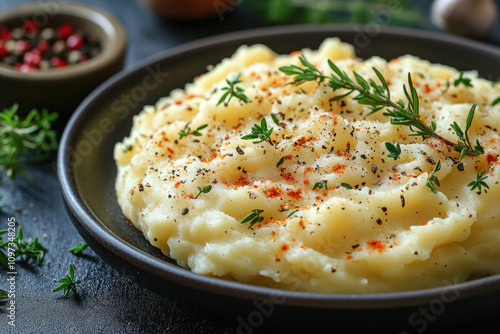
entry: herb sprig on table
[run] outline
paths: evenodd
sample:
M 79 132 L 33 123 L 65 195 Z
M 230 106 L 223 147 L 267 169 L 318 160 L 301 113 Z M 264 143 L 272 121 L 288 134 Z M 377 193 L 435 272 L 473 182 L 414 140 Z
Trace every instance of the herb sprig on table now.
M 34 109 L 22 120 L 18 114 L 18 106 L 15 105 L 0 112 L 0 172 L 5 172 L 8 177 L 13 181 L 19 173 L 30 178 L 30 174 L 20 165 L 24 162 L 39 162 L 48 158 L 51 151 L 55 150 L 58 146 L 56 132 L 50 128 L 58 117 L 58 113 L 51 113 L 46 110 L 39 111 Z
M 14 238 L 13 236 L 8 238 L 4 240 L 2 235 L 7 234 L 9 230 L 0 230 L 0 262 L 5 268 L 9 268 L 8 263 L 8 255 L 7 251 L 10 251 L 9 248 L 13 249 L 13 256 L 16 258 L 20 258 L 23 262 L 30 258 L 36 259 L 37 264 L 40 265 L 47 250 L 38 240 L 38 237 L 36 237 L 30 242 L 23 240 L 24 235 L 23 232 L 22 227 L 18 227 L 18 235 Z
M 79 280 L 75 280 L 74 276 L 74 268 L 73 266 L 70 262 L 68 266 L 69 268 L 69 276 L 68 274 L 63 278 L 59 279 L 58 282 L 61 283 L 59 286 L 52 290 L 52 292 L 56 292 L 62 290 L 63 290 L 65 296 L 67 296 L 71 290 L 74 294 L 78 294 L 76 288 L 78 283 L 79 284 L 82 282 Z

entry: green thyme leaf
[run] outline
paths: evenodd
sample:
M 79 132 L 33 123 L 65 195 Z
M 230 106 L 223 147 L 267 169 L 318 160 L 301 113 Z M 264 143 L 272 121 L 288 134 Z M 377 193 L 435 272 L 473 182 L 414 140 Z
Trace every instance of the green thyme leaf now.
M 249 103 L 253 101 L 245 95 L 244 90 L 240 87 L 235 86 L 243 81 L 239 80 L 241 73 L 238 74 L 230 78 L 226 79 L 227 87 L 223 87 L 221 90 L 226 92 L 222 95 L 217 104 L 217 106 L 224 102 L 224 106 L 227 106 L 233 97 L 238 99 L 244 103 Z
M 205 124 L 200 126 L 193 131 L 191 129 L 189 126 L 190 123 L 187 123 L 184 129 L 183 129 L 178 133 L 180 137 L 179 136 L 179 140 L 183 138 L 189 136 L 187 135 L 201 136 L 203 135 L 200 131 L 207 127 L 208 125 L 209 124 Z
M 318 181 L 314 184 L 313 189 L 314 190 L 316 190 L 318 188 L 320 189 L 325 188 L 325 190 L 328 190 L 327 181 L 321 180 L 319 181 Z
M 390 158 L 394 158 L 394 160 L 397 160 L 400 156 L 401 152 L 401 148 L 398 142 L 396 145 L 393 144 L 389 142 L 386 142 L 385 145 L 390 154 L 388 154 L 389 159 Z
M 205 194 L 210 192 L 212 189 L 212 185 L 206 185 L 203 187 L 197 187 L 197 188 L 199 191 L 199 193 L 193 198 L 196 199 L 203 193 Z
M 473 87 L 473 85 L 471 83 L 471 79 L 463 77 L 463 72 L 460 72 L 459 78 L 453 81 L 455 82 L 452 84 L 456 87 L 461 84 L 462 84 L 466 87 Z
M 73 266 L 70 262 L 68 267 L 69 275 L 67 275 L 63 278 L 58 280 L 59 283 L 61 283 L 59 286 L 52 290 L 52 292 L 56 292 L 62 290 L 63 290 L 65 296 L 67 296 L 71 290 L 75 295 L 77 292 L 76 285 L 81 283 L 81 281 L 79 280 L 75 280 L 74 277 L 74 268 Z
M 281 166 L 284 162 L 285 161 L 285 157 L 281 157 L 277 164 L 276 163 L 276 167 L 277 167 Z
M 250 214 L 243 218 L 240 222 L 242 224 L 249 222 L 250 222 L 248 228 L 250 228 L 257 223 L 262 222 L 264 219 L 265 218 L 259 215 L 265 210 L 253 209 Z
M 75 255 L 79 254 L 81 252 L 89 246 L 86 243 L 82 242 L 81 242 L 77 244 L 70 249 L 69 248 L 69 252 L 73 253 Z
M 476 180 L 472 181 L 466 185 L 472 188 L 469 190 L 473 191 L 476 189 L 478 189 L 480 191 L 482 191 L 482 187 L 489 189 L 489 187 L 487 183 L 484 181 L 489 177 L 485 175 L 484 176 L 485 172 L 483 169 L 480 173 L 478 172 L 477 171 Z

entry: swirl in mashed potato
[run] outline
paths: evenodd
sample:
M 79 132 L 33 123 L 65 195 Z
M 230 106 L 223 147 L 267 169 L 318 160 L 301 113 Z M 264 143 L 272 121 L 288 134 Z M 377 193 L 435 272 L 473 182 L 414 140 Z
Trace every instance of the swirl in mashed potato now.
M 123 212 L 154 246 L 181 265 L 197 273 L 283 289 L 339 293 L 365 293 L 421 289 L 445 285 L 500 272 L 500 222 L 499 151 L 500 105 L 490 106 L 500 94 L 500 87 L 480 78 L 473 71 L 464 73 L 474 87 L 451 84 L 460 74 L 457 70 L 408 55 L 388 61 L 378 57 L 362 60 L 355 57 L 353 47 L 336 39 L 327 39 L 316 52 L 306 49 L 301 52 L 324 73 L 330 73 L 328 58 L 350 75 L 354 70 L 366 78 L 377 79 L 371 67 L 377 68 L 387 80 L 393 101 L 404 100 L 403 86 L 410 72 L 419 96 L 421 118 L 425 123 L 436 122 L 439 134 L 451 140 L 457 137 L 449 125 L 455 121 L 464 129 L 467 113 L 475 101 L 478 105 L 470 131 L 471 142 L 479 140 L 485 151 L 483 155 L 466 157 L 458 167 L 448 157 L 458 155 L 441 141 L 411 136 L 408 128 L 394 125 L 380 112 L 368 116 L 370 110 L 349 97 L 333 103 L 328 100 L 346 91 L 333 91 L 325 85 L 310 81 L 299 86 L 285 85 L 292 79 L 278 70 L 280 66 L 299 65 L 299 52 L 279 56 L 263 45 L 245 46 L 181 90 L 176 90 L 153 106 L 148 106 L 135 118 L 131 134 L 114 148 L 117 167 L 116 192 Z M 227 85 L 225 79 L 239 73 L 242 82 L 238 84 L 252 101 L 246 104 L 234 97 L 227 106 L 218 103 Z M 255 143 L 241 139 L 264 117 L 273 128 L 270 142 Z M 439 158 L 443 167 L 436 173 L 441 185 L 435 195 L 426 184 Z M 490 189 L 472 190 L 467 185 L 483 169 Z M 262 210 L 263 221 L 252 226 L 239 222 L 255 209 Z M 387 157 L 386 142 L 399 143 L 403 151 L 398 161 Z M 179 133 L 188 123 L 191 130 L 208 123 L 199 136 L 192 135 L 179 139 Z M 194 198 L 205 185 L 212 185 L 211 191 Z M 318 181 L 326 182 L 327 187 L 312 189 Z M 272 121 L 271 112 L 279 118 L 279 126 Z

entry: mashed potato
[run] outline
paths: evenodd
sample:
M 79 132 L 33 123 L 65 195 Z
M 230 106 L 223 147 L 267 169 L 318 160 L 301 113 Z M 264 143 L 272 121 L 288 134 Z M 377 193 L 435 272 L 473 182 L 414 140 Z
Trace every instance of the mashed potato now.
M 500 88 L 470 72 L 463 73 L 474 87 L 453 84 L 460 74 L 457 70 L 408 55 L 387 61 L 378 57 L 362 60 L 356 58 L 352 46 L 330 38 L 316 51 L 306 49 L 301 52 L 325 74 L 332 73 L 327 63 L 328 58 L 352 77 L 353 70 L 366 78 L 378 80 L 371 67 L 377 68 L 386 79 L 394 101 L 405 100 L 403 88 L 410 72 L 419 97 L 421 118 L 427 124 L 434 121 L 441 136 L 453 141 L 457 138 L 450 124 L 457 122 L 464 130 L 467 115 L 474 101 L 478 106 L 469 134 L 473 144 L 478 138 L 485 154 L 466 157 L 461 164 L 455 166 L 449 156 L 458 158 L 459 154 L 439 140 L 411 136 L 410 128 L 392 125 L 382 111 L 369 115 L 370 110 L 353 99 L 356 94 L 332 103 L 330 98 L 343 94 L 345 90 L 334 91 L 324 83 L 308 82 L 298 86 L 285 84 L 293 80 L 279 70 L 280 66 L 299 65 L 299 51 L 288 55 L 277 55 L 264 45 L 245 46 L 181 90 L 176 90 L 153 106 L 148 106 L 135 118 L 130 136 L 116 145 L 114 154 L 118 168 L 116 191 L 123 212 L 154 246 L 181 265 L 197 273 L 282 289 L 339 293 L 366 293 L 420 289 L 446 285 L 500 272 L 500 222 L 499 151 L 500 105 L 490 106 L 500 94 Z M 217 104 L 228 85 L 225 80 L 241 73 L 238 85 L 252 102 L 246 103 L 234 97 L 227 105 Z M 270 140 L 259 143 L 242 139 L 263 117 L 273 129 Z M 482 170 L 489 188 L 471 190 L 467 185 Z M 433 193 L 427 183 L 439 159 L 442 165 L 436 176 L 441 184 Z M 399 159 L 389 158 L 385 142 L 400 143 L 402 152 Z M 239 223 L 254 210 L 263 221 Z M 181 130 L 191 133 L 179 139 Z M 271 113 L 279 119 L 279 126 L 273 121 Z M 192 132 L 206 124 L 195 136 Z

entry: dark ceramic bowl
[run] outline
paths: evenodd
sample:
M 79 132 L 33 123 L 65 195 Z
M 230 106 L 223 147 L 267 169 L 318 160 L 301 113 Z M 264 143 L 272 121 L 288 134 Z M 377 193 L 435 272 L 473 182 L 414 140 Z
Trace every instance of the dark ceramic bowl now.
M 109 80 L 83 102 L 71 119 L 61 141 L 58 159 L 58 175 L 69 214 L 79 233 L 102 258 L 126 277 L 166 297 L 202 308 L 222 313 L 238 322 L 242 332 L 248 332 L 266 324 L 289 328 L 320 326 L 332 329 L 351 328 L 380 329 L 384 332 L 406 330 L 417 333 L 430 326 L 447 326 L 474 321 L 497 314 L 500 306 L 500 275 L 475 280 L 447 287 L 416 291 L 369 294 L 334 294 L 285 291 L 249 285 L 195 274 L 178 266 L 148 243 L 135 228 L 127 224 L 116 202 L 114 183 L 116 174 L 113 153 L 114 144 L 130 133 L 133 115 L 137 114 L 145 104 L 153 104 L 162 96 L 168 95 L 172 89 L 182 87 L 196 76 L 206 71 L 207 65 L 216 63 L 229 56 L 242 44 L 264 43 L 279 53 L 286 53 L 306 47 L 317 48 L 325 38 L 335 36 L 356 46 L 359 56 L 365 58 L 376 55 L 389 59 L 409 53 L 463 70 L 477 69 L 481 76 L 494 80 L 500 77 L 500 49 L 485 44 L 457 37 L 421 31 L 384 28 L 375 36 L 362 33 L 352 27 L 334 26 L 294 26 L 269 28 L 230 34 L 194 42 L 170 50 L 139 64 L 132 69 Z
M 27 73 L 17 71 L 13 67 L 0 63 L 0 107 L 8 107 L 16 103 L 19 104 L 20 112 L 25 113 L 33 108 L 44 108 L 69 116 L 89 93 L 105 80 L 123 68 L 126 45 L 126 35 L 123 27 L 118 20 L 109 14 L 99 9 L 82 5 L 63 4 L 56 1 L 51 3 L 39 2 L 21 6 L 0 13 L 0 25 L 4 25 L 10 28 L 21 27 L 24 21 L 30 19 L 43 26 L 48 25 L 58 26 L 64 23 L 68 23 L 90 35 L 94 36 L 101 42 L 101 52 L 96 56 L 82 63 L 61 68 L 31 71 Z

